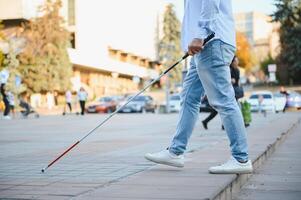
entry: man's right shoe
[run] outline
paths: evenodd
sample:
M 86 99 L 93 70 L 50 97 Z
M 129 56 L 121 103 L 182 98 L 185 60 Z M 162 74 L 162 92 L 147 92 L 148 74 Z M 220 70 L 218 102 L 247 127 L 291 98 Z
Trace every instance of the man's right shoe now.
M 221 165 L 212 167 L 209 168 L 209 172 L 213 174 L 241 174 L 252 173 L 253 169 L 251 160 L 246 161 L 248 162 L 242 163 L 241 163 L 234 158 L 234 157 L 230 157 L 232 158 L 225 163 Z
M 182 155 L 177 155 L 170 153 L 168 149 L 155 153 L 149 153 L 145 154 L 145 158 L 150 161 L 160 164 L 169 165 L 169 166 L 178 167 L 184 167 L 184 156 Z

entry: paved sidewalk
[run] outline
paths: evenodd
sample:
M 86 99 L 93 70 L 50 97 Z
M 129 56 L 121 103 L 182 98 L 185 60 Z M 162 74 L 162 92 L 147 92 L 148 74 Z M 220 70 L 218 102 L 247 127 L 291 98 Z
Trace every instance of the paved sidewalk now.
M 151 200 L 154 199 L 178 199 L 180 200 L 213 199 L 219 195 L 219 193 L 236 179 L 237 175 L 216 175 L 208 174 L 208 168 L 221 162 L 230 157 L 228 145 L 228 141 L 223 141 L 216 145 L 203 149 L 201 149 L 186 156 L 186 163 L 184 169 L 178 169 L 160 165 L 157 165 L 148 170 L 137 174 L 115 183 L 113 183 L 107 187 L 99 188 L 79 196 L 75 199 L 99 199 L 99 197 L 109 200 L 124 199 L 132 200 L 137 199 Z M 264 126 L 256 129 L 250 129 L 248 134 L 250 149 L 251 159 L 254 160 L 258 158 L 266 149 L 270 144 L 274 143 L 281 134 L 285 132 L 297 122 L 300 116 L 290 115 L 285 117 L 279 118 Z M 224 198 L 229 198 L 230 194 Z
M 299 125 L 297 129 L 292 132 L 284 142 L 267 161 L 263 166 L 256 170 L 254 174 L 247 183 L 242 189 L 240 193 L 235 197 L 235 200 L 293 200 L 301 200 L 301 154 L 300 156 L 301 148 L 301 125 Z
M 167 146 L 174 132 L 178 115 L 174 114 L 168 115 L 144 114 L 130 115 L 117 115 L 117 116 L 82 143 L 52 167 L 44 174 L 40 173 L 40 169 L 97 124 L 106 116 L 104 115 L 72 116 L 52 116 L 35 119 L 4 121 L 0 121 L 0 198 L 19 199 L 138 199 L 212 199 L 224 188 L 235 179 L 237 175 L 214 175 L 208 174 L 208 167 L 224 161 L 229 158 L 228 140 L 224 131 L 221 131 L 221 125 L 219 117 L 209 124 L 209 131 L 204 131 L 199 120 L 191 139 L 184 169 L 177 169 L 154 164 L 145 160 L 142 156 L 147 152 L 158 151 Z M 284 132 L 288 130 L 300 118 L 300 112 L 299 113 L 272 114 L 265 118 L 261 115 L 253 114 L 254 121 L 248 131 L 251 159 L 255 159 Z M 201 114 L 201 119 L 205 116 Z

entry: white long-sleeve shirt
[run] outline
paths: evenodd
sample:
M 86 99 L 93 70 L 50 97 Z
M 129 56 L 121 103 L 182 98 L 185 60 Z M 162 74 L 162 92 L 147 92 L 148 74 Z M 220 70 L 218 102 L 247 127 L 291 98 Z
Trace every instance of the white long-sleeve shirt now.
M 236 47 L 235 34 L 235 26 L 232 11 L 232 4 L 231 0 L 185 0 L 185 9 L 183 21 L 182 26 L 182 47 L 185 52 L 187 52 L 189 43 L 195 38 L 203 39 L 207 37 L 212 31 L 215 32 L 215 39 L 219 39 L 226 43 Z
M 78 91 L 78 95 L 77 93 L 78 99 L 80 101 L 86 101 L 88 96 L 87 92 L 85 91 Z
M 71 103 L 72 101 L 72 94 L 70 90 L 69 90 L 67 91 L 66 91 L 65 95 L 66 101 L 67 103 Z

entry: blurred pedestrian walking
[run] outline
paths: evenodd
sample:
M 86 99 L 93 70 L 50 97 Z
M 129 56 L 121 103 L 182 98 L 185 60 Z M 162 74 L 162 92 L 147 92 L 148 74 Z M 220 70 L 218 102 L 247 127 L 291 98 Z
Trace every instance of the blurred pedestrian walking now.
M 200 108 L 200 112 L 210 113 L 209 116 L 202 121 L 203 126 L 207 131 L 208 127 L 208 124 L 218 113 L 209 103 L 207 96 L 208 95 L 204 95 L 201 100 L 201 103 L 205 106 L 201 106 Z
M 234 89 L 235 97 L 237 100 L 243 97 L 244 96 L 244 92 L 242 87 L 240 85 L 240 71 L 238 67 L 239 61 L 237 57 L 238 56 L 234 56 L 230 65 L 231 82 Z
M 77 96 L 78 94 L 78 99 L 80 104 L 81 110 L 81 115 L 84 115 L 85 111 L 85 104 L 87 100 L 88 95 L 84 88 L 82 87 L 81 86 L 80 91 L 79 89 Z
M 0 74 L 1 87 L 0 90 L 5 107 L 3 115 L 4 116 L 3 119 L 7 119 L 8 120 L 12 118 L 9 115 L 10 111 L 10 107 L 9 100 L 7 94 L 6 88 L 5 87 L 7 83 L 9 76 L 9 71 L 5 69 L 1 71 Z
M 283 87 L 285 86 L 281 86 L 280 89 L 280 93 L 284 95 L 286 99 L 286 102 L 288 101 L 289 92 L 288 94 L 287 90 Z M 287 107 L 287 103 L 286 103 L 283 109 L 284 110 L 282 110 L 284 114 L 285 112 Z
M 33 115 L 37 118 L 39 118 L 39 113 L 36 112 L 36 110 L 34 110 L 32 106 L 27 102 L 28 96 L 29 95 L 25 92 L 21 94 L 20 93 L 19 101 L 19 105 L 23 110 L 20 111 L 23 117 L 23 118 L 27 118 L 30 114 L 35 114 Z
M 67 90 L 65 94 L 65 99 L 66 103 L 64 107 L 63 115 L 67 114 L 66 113 L 66 106 L 69 108 L 69 112 L 72 113 L 72 94 L 70 90 Z
M 9 102 L 10 110 L 12 114 L 13 118 L 15 118 L 15 99 L 14 94 L 10 91 L 8 92 L 7 93 L 7 94 Z

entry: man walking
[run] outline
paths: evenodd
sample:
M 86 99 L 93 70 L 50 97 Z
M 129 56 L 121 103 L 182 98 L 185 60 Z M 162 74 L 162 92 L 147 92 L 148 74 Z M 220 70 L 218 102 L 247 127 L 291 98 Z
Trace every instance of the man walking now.
M 81 86 L 80 91 L 79 89 L 77 96 L 78 94 L 78 99 L 80 104 L 81 110 L 81 115 L 84 115 L 85 111 L 85 104 L 87 100 L 88 95 L 84 88 L 82 87 Z
M 149 153 L 145 155 L 145 159 L 158 163 L 178 167 L 184 167 L 184 154 L 188 142 L 198 117 L 201 97 L 206 93 L 210 104 L 213 108 L 217 110 L 221 117 L 230 142 L 232 156 L 230 160 L 223 164 L 209 169 L 209 173 L 248 173 L 252 172 L 252 164 L 248 157 L 248 150 L 246 138 L 246 132 L 241 112 L 236 100 L 233 88 L 231 84 L 230 70 L 229 66 L 234 56 L 235 50 L 235 30 L 232 9 L 231 0 L 185 0 L 185 13 L 183 21 L 182 34 L 182 46 L 192 57 L 189 71 L 183 83 L 183 90 L 181 94 L 182 106 L 179 115 L 179 119 L 174 137 L 170 145 L 167 149 L 157 153 Z M 203 47 L 204 40 L 211 32 L 215 32 L 215 38 Z
M 70 114 L 71 112 L 72 114 L 72 94 L 70 90 L 67 90 L 65 94 L 66 104 L 68 106 Z M 66 111 L 63 112 L 66 113 Z

